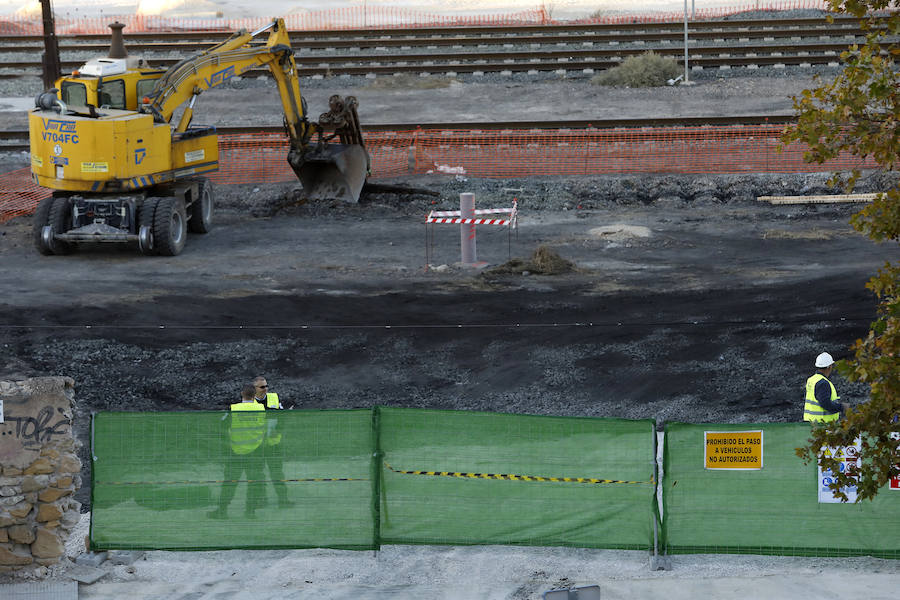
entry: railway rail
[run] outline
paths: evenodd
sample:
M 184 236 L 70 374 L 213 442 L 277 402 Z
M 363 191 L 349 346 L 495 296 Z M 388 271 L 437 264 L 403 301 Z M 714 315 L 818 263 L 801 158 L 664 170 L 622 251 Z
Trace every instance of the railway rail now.
M 476 46 L 488 44 L 539 44 L 630 43 L 643 41 L 679 43 L 683 41 L 683 26 L 668 24 L 643 24 L 639 30 L 633 26 L 580 26 L 576 28 L 552 25 L 536 27 L 455 28 L 394 30 L 347 30 L 327 33 L 315 32 L 291 34 L 291 46 L 296 49 L 317 49 L 440 46 Z M 837 20 L 833 25 L 819 18 L 796 21 L 728 21 L 729 26 L 706 27 L 710 22 L 689 23 L 690 40 L 700 40 L 730 38 L 746 39 L 860 36 L 857 20 Z M 166 51 L 175 50 L 201 50 L 228 37 L 225 33 L 195 32 L 127 33 L 132 46 L 140 50 Z M 59 36 L 60 47 L 67 50 L 102 51 L 108 48 L 108 36 L 90 35 Z M 41 36 L 15 36 L 2 38 L 1 52 L 26 52 L 43 51 Z
M 538 25 L 507 27 L 448 27 L 380 30 L 351 30 L 292 34 L 292 44 L 297 52 L 295 58 L 304 76 L 379 75 L 438 73 L 450 74 L 567 72 L 571 71 L 592 72 L 614 67 L 624 59 L 650 50 L 680 60 L 683 54 L 683 25 L 676 23 L 645 23 L 606 25 Z M 689 25 L 690 65 L 695 69 L 743 67 L 837 65 L 839 54 L 855 41 L 863 36 L 856 19 L 839 18 L 833 24 L 821 19 L 697 21 Z M 228 36 L 225 32 L 170 32 L 126 34 L 131 53 L 145 56 L 150 63 L 163 68 Z M 64 71 L 76 68 L 85 61 L 81 56 L 102 54 L 108 47 L 102 36 L 60 36 Z M 0 56 L 36 56 L 42 49 L 34 35 L 0 38 Z M 39 77 L 40 61 L 20 59 L 0 60 L 0 78 Z M 262 76 L 266 71 L 248 71 L 247 76 Z M 156 55 L 175 52 L 178 58 Z M 70 56 L 78 51 L 79 60 Z
M 570 36 L 604 34 L 620 35 L 638 32 L 642 35 L 655 32 L 673 36 L 683 35 L 683 22 L 598 24 L 572 23 L 537 25 L 467 26 L 389 28 L 371 29 L 341 29 L 318 31 L 292 32 L 291 41 L 318 43 L 324 40 L 375 40 L 381 42 L 392 39 L 435 39 L 443 37 L 467 37 L 496 38 L 504 35 L 517 38 L 530 34 L 542 36 L 566 34 Z M 812 28 L 827 30 L 845 29 L 859 30 L 859 20 L 852 17 L 834 16 L 832 24 L 825 17 L 815 17 L 791 19 L 741 19 L 689 21 L 689 29 L 692 34 L 707 31 L 717 31 L 721 32 L 746 29 L 781 30 Z M 129 40 L 157 40 L 164 36 L 170 39 L 220 41 L 231 35 L 232 31 L 220 29 L 185 31 L 155 31 L 127 33 Z M 84 43 L 90 40 L 102 41 L 109 38 L 105 35 L 87 34 L 59 35 L 60 43 L 68 41 L 74 44 Z M 28 42 L 42 42 L 42 36 L 38 35 L 7 36 L 1 39 Z
M 539 130 L 569 130 L 662 127 L 685 127 L 775 124 L 789 124 L 795 121 L 794 115 L 738 115 L 736 116 L 708 116 L 630 119 L 562 120 L 544 121 L 511 121 L 428 123 L 395 123 L 367 124 L 362 126 L 364 133 L 389 131 L 406 132 L 418 129 L 427 130 L 466 131 L 470 132 L 505 130 L 516 131 Z M 0 151 L 28 151 L 28 129 L 0 131 Z M 256 134 L 275 134 L 283 132 L 283 126 L 217 126 L 217 133 L 225 135 Z

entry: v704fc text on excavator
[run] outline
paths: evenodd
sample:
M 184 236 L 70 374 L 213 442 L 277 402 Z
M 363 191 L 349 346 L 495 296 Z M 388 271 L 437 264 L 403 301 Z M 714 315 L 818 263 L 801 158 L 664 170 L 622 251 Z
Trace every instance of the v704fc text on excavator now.
M 284 125 L 290 142 L 286 158 L 302 183 L 304 196 L 311 199 L 333 198 L 356 202 L 371 166 L 362 136 L 354 97 L 331 96 L 329 110 L 315 122 L 309 121 L 284 20 L 277 19 L 256 32 L 239 31 L 223 42 L 166 70 L 152 69 L 144 60 L 126 55 L 120 23 L 114 23 L 109 57 L 90 60 L 70 76 L 59 78 L 54 89 L 39 95 L 29 117 L 32 174 L 37 184 L 54 191 L 38 205 L 34 218 L 33 234 L 36 247 L 43 254 L 65 254 L 82 242 L 134 242 L 144 254 L 178 255 L 183 249 L 188 232 L 205 233 L 211 229 L 214 198 L 211 184 L 204 175 L 219 169 L 216 128 L 192 125 L 193 108 L 197 95 L 255 67 L 268 67 L 277 84 L 284 113 Z M 264 44 L 253 39 L 267 30 L 270 34 Z M 180 118 L 173 124 L 173 115 L 181 108 Z

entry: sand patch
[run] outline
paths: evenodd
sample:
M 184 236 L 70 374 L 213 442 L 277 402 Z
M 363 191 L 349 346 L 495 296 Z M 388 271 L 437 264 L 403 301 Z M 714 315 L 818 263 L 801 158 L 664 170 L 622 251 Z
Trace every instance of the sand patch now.
M 604 226 L 593 228 L 588 231 L 588 234 L 593 237 L 613 241 L 622 241 L 637 238 L 649 238 L 652 234 L 650 229 L 646 227 L 623 224 L 612 224 Z

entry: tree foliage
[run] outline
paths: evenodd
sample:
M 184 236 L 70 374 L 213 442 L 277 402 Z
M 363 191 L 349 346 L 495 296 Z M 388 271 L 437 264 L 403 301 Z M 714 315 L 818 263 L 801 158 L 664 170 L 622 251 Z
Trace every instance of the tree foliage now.
M 866 43 L 852 46 L 841 55 L 844 67 L 834 80 L 793 99 L 798 118 L 797 125 L 786 130 L 782 143 L 802 142 L 809 146 L 804 160 L 821 163 L 848 152 L 860 158 L 862 165 L 874 162 L 880 169 L 894 171 L 900 164 L 900 40 L 900 0 L 828 0 L 832 10 L 858 17 L 866 34 Z M 815 460 L 836 475 L 831 487 L 837 497 L 848 500 L 840 488 L 857 483 L 859 500 L 873 498 L 892 476 L 900 475 L 900 422 L 900 264 L 887 262 L 866 285 L 878 298 L 877 318 L 866 337 L 853 343 L 854 358 L 838 362 L 837 368 L 848 380 L 866 382 L 870 387 L 870 399 L 850 410 L 844 418 L 827 426 L 814 428 L 807 446 L 797 449 L 797 454 L 807 461 Z M 900 245 L 900 188 L 894 186 L 850 219 L 853 227 L 877 242 Z M 861 445 L 859 472 L 839 473 L 837 459 L 823 456 L 823 447 L 849 446 L 858 439 Z M 831 180 L 851 191 L 861 175 L 860 168 L 846 174 L 835 174 Z

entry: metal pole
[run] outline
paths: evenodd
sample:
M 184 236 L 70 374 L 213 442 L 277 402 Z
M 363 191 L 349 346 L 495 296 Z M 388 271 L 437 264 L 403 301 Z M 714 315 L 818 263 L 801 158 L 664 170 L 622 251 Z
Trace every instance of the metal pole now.
M 691 20 L 695 20 L 695 0 L 692 0 L 691 5 Z
M 463 265 L 473 265 L 476 261 L 476 226 L 473 224 L 460 224 L 461 254 L 461 261 Z M 475 219 L 475 198 L 474 193 L 460 193 L 460 219 Z
M 684 83 L 688 83 L 689 79 L 689 63 L 688 40 L 688 23 L 687 0 L 684 0 L 684 70 Z
M 55 23 L 51 4 L 51 0 L 41 0 L 43 27 L 44 51 L 42 55 L 42 80 L 45 90 L 53 87 L 55 82 L 61 75 L 61 64 L 58 44 L 55 32 Z

